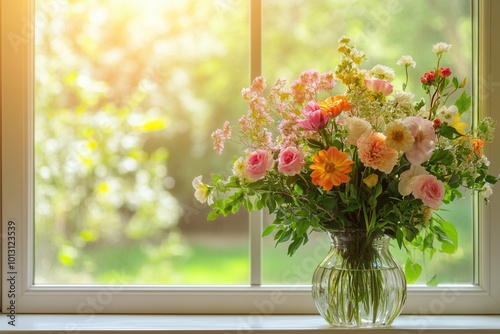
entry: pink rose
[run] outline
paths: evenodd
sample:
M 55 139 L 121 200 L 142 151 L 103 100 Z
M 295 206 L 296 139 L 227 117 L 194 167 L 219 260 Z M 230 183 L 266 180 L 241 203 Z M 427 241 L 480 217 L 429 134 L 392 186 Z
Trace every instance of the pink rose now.
M 302 127 L 304 130 L 313 131 L 319 130 L 325 127 L 329 119 L 329 114 L 324 114 L 320 107 L 316 101 L 311 101 L 306 104 L 308 105 L 302 110 L 302 113 L 305 118 L 298 121 L 298 125 Z
M 404 119 L 403 122 L 410 131 L 414 139 L 414 143 L 405 153 L 408 160 L 412 165 L 419 165 L 431 158 L 433 153 L 436 136 L 434 127 L 432 122 L 420 116 L 411 116 Z
M 305 165 L 304 156 L 303 152 L 299 149 L 295 147 L 290 146 L 280 152 L 278 159 L 278 171 L 285 174 L 289 176 L 293 176 L 299 173 L 304 165 Z
M 371 92 L 376 93 L 380 93 L 384 96 L 386 96 L 392 93 L 393 89 L 393 85 L 384 80 L 378 79 L 369 79 L 365 80 L 365 85 L 367 89 Z
M 265 176 L 266 172 L 272 168 L 274 162 L 270 154 L 266 151 L 262 149 L 257 149 L 248 156 L 246 172 L 249 178 L 253 180 L 257 180 Z
M 436 210 L 440 207 L 445 193 L 445 189 L 443 183 L 436 178 L 435 176 L 431 175 L 419 175 L 414 177 L 411 183 L 411 189 L 412 187 L 414 198 L 421 199 L 424 204 L 429 207 Z

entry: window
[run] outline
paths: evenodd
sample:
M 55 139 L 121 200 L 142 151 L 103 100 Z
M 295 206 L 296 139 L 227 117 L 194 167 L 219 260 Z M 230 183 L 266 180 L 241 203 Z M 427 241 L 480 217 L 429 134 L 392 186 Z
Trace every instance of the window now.
M 250 214 L 251 229 L 242 233 L 243 239 L 250 235 L 250 251 L 243 250 L 250 276 L 224 282 L 222 286 L 205 285 L 212 282 L 178 280 L 169 283 L 197 285 L 159 285 L 165 283 L 154 275 L 163 275 L 161 270 L 145 276 L 154 278 L 137 282 L 129 275 L 118 272 L 119 278 L 109 284 L 99 285 L 106 277 L 97 280 L 79 274 L 59 282 L 61 275 L 55 271 L 72 267 L 77 261 L 73 247 L 86 243 L 90 243 L 103 236 L 96 236 L 94 231 L 86 226 L 79 226 L 74 237 L 63 240 L 61 247 L 55 250 L 49 248 L 55 246 L 51 238 L 58 229 L 52 224 L 57 223 L 57 217 L 51 217 L 56 209 L 50 201 L 54 193 L 46 186 L 46 192 L 38 193 L 47 178 L 64 176 L 63 183 L 69 191 L 59 194 L 63 199 L 77 204 L 88 197 L 87 189 L 81 189 L 67 179 L 69 172 L 86 173 L 76 170 L 72 159 L 77 158 L 91 166 L 95 144 L 95 126 L 88 126 L 93 122 L 109 131 L 110 136 L 120 135 L 121 130 L 125 130 L 121 138 L 105 137 L 110 141 L 117 141 L 125 145 L 143 140 L 142 134 L 147 133 L 147 151 L 162 163 L 166 158 L 164 151 L 158 148 L 158 138 L 155 131 L 171 120 L 163 117 L 154 106 L 142 105 L 142 115 L 124 115 L 131 118 L 122 123 L 115 119 L 108 119 L 98 111 L 115 110 L 142 100 L 144 93 L 162 95 L 157 86 L 168 86 L 163 82 L 161 56 L 170 56 L 161 43 L 154 46 L 160 51 L 159 58 L 145 69 L 137 65 L 134 58 L 121 59 L 119 46 L 123 41 L 110 39 L 107 43 L 106 57 L 92 60 L 104 63 L 112 69 L 118 58 L 121 71 L 145 71 L 136 75 L 134 84 L 130 84 L 137 94 L 128 96 L 119 90 L 127 83 L 118 78 L 113 81 L 121 84 L 113 87 L 107 87 L 102 78 L 108 75 L 116 75 L 116 71 L 110 70 L 98 74 L 87 72 L 75 74 L 75 68 L 85 68 L 85 61 L 64 49 L 65 45 L 54 40 L 36 40 L 42 36 L 36 29 L 46 29 L 49 22 L 54 25 L 51 30 L 71 29 L 71 24 L 66 24 L 53 15 L 71 8 L 75 26 L 78 20 L 87 22 L 89 31 L 84 34 L 75 34 L 73 43 L 83 49 L 91 56 L 97 52 L 95 41 L 89 38 L 102 23 L 110 20 L 105 11 L 90 11 L 88 16 L 81 14 L 85 6 L 92 6 L 93 1 L 86 1 L 67 3 L 61 0 L 45 1 L 16 0 L 2 2 L 2 213 L 2 226 L 4 235 L 15 232 L 15 248 L 4 238 L 2 253 L 4 290 L 2 304 L 4 313 L 13 299 L 9 295 L 12 285 L 4 283 L 13 277 L 18 313 L 59 312 L 81 313 L 212 313 L 216 312 L 235 313 L 302 313 L 315 312 L 307 282 L 311 278 L 307 273 L 309 262 L 291 259 L 290 263 L 297 261 L 302 274 L 289 277 L 288 285 L 268 285 L 282 284 L 281 277 L 269 275 L 266 271 L 272 264 L 266 263 L 266 254 L 274 251 L 264 245 L 264 260 L 260 261 L 262 243 L 267 243 L 260 238 L 262 217 L 260 213 Z M 252 16 L 250 49 L 244 45 L 250 30 L 244 26 L 231 25 L 234 30 L 226 31 L 227 38 L 233 38 L 232 43 L 242 43 L 237 56 L 225 59 L 227 71 L 219 80 L 228 80 L 233 90 L 227 93 L 237 97 L 240 87 L 248 85 L 248 71 L 252 77 L 263 72 L 268 77 L 297 75 L 295 71 L 309 67 L 311 54 L 293 57 L 300 50 L 280 50 L 265 43 L 271 34 L 287 33 L 291 28 L 298 29 L 294 36 L 307 47 L 311 40 L 310 32 L 302 31 L 299 25 L 294 25 L 294 15 L 309 14 L 298 1 L 284 2 L 254 1 L 217 1 L 208 4 L 202 1 L 204 14 L 212 12 L 221 20 L 238 20 L 245 23 Z M 497 313 L 499 309 L 499 286 L 492 278 L 499 274 L 492 258 L 500 251 L 491 238 L 500 237 L 500 230 L 492 223 L 496 213 L 496 200 L 494 196 L 492 205 L 469 214 L 479 216 L 480 225 L 474 230 L 479 241 L 476 253 L 470 258 L 472 277 L 464 279 L 463 284 L 436 288 L 412 287 L 405 312 L 414 313 Z M 474 47 L 479 49 L 480 68 L 474 74 L 478 79 L 476 102 L 481 113 L 490 113 L 490 106 L 499 102 L 495 88 L 495 69 L 490 52 L 499 52 L 493 48 L 493 32 L 498 31 L 489 26 L 491 17 L 500 10 L 500 6 L 490 1 L 480 1 L 477 7 L 473 1 L 473 15 L 479 7 L 481 20 L 478 27 L 480 39 Z M 59 120 L 62 131 L 54 127 L 52 137 L 46 138 L 47 133 L 37 133 L 38 127 L 55 120 L 38 117 L 38 108 L 44 107 L 48 111 L 68 108 L 75 114 L 80 111 L 72 101 L 55 99 L 56 104 L 49 104 L 47 96 L 56 96 L 61 88 L 61 82 L 71 87 L 74 97 L 88 104 L 84 107 L 92 109 L 102 96 L 108 94 L 118 96 L 122 93 L 121 105 L 108 103 L 93 109 L 98 117 L 91 120 L 70 114 Z M 360 1 L 338 9 L 346 15 L 356 10 L 367 23 L 380 23 L 385 14 L 407 8 L 407 15 L 413 15 L 409 2 L 395 1 L 385 3 L 382 11 L 369 12 Z M 154 184 L 149 182 L 152 171 L 162 176 L 168 175 L 169 171 L 155 165 L 146 165 L 143 173 L 136 173 L 135 166 L 144 152 L 127 149 L 114 165 L 144 179 L 144 186 L 152 188 Z M 210 40 L 213 27 L 204 25 L 203 16 L 198 23 L 199 27 L 187 46 L 180 40 L 177 51 L 208 41 L 207 49 L 217 54 L 217 41 Z M 109 182 L 102 182 L 108 170 L 92 170 L 100 178 L 88 179 L 98 202 L 99 193 L 95 193 L 95 188 L 105 194 L 114 190 L 113 177 L 109 177 Z M 41 146 L 46 150 L 58 150 L 59 158 L 69 170 L 50 169 L 49 161 L 42 160 L 43 155 L 36 155 Z M 140 38 L 149 38 L 142 34 L 136 35 L 140 18 L 136 18 L 127 24 L 131 38 L 128 42 L 135 45 L 137 54 L 150 51 L 142 48 Z M 118 14 L 139 11 L 133 6 L 126 10 L 121 1 L 109 1 L 120 8 L 115 10 L 113 20 L 127 20 Z M 58 62 L 46 60 L 51 51 L 73 67 L 61 69 L 57 68 Z M 177 67 L 177 73 L 168 77 L 178 80 L 170 83 L 182 86 L 186 79 L 183 67 Z M 344 28 L 354 37 L 365 36 L 359 22 Z M 317 43 L 323 48 L 329 37 L 321 35 L 322 29 L 327 23 L 318 20 L 316 30 L 310 30 L 325 39 Z M 209 108 L 191 94 L 186 97 L 188 101 L 200 103 L 188 106 L 186 110 Z M 171 6 L 160 2 L 154 2 L 155 6 L 141 6 L 141 10 L 153 17 L 157 6 Z M 71 124 L 81 120 L 81 137 L 72 137 Z M 136 237 L 141 229 L 135 229 L 134 221 L 130 218 L 129 236 Z M 500 156 L 489 154 L 493 169 L 500 165 Z M 93 271 L 91 262 L 83 261 L 80 273 Z M 200 74 L 207 73 L 211 74 L 213 62 L 205 62 Z M 274 16 L 266 14 L 280 12 L 287 15 L 287 20 L 276 21 Z M 95 250 L 85 255 L 90 258 L 101 257 L 103 253 Z M 197 49 L 189 55 L 193 57 L 191 67 L 200 57 Z M 246 58 L 250 53 L 251 67 L 237 62 Z M 182 243 L 171 243 L 164 251 L 176 251 L 169 246 L 183 247 Z M 37 219 L 43 219 L 45 214 L 46 218 L 45 226 L 37 228 Z M 153 231 L 164 231 L 161 218 Z M 99 206 L 114 205 L 109 196 Z M 47 16 L 37 16 L 35 5 L 43 5 L 39 9 Z M 173 109 L 183 100 L 168 101 Z M 63 146 L 50 140 L 55 137 L 63 139 Z M 47 73 L 57 73 L 57 80 L 47 78 Z M 243 75 L 230 71 L 246 67 Z M 174 53 L 178 59 L 185 60 L 187 55 Z M 191 192 L 190 184 L 185 184 L 180 188 Z M 324 12 L 331 12 L 322 1 L 321 6 Z M 175 216 L 175 208 L 171 206 L 173 210 L 163 214 Z M 165 202 L 170 202 L 168 192 L 163 194 Z M 176 125 L 175 129 L 181 129 L 187 120 Z M 143 20 L 142 24 L 154 24 L 153 20 Z M 456 32 L 457 37 L 463 36 L 465 29 Z M 195 35 L 203 33 L 205 38 L 197 40 Z M 179 23 L 190 27 L 194 22 L 184 22 Z M 157 268 L 166 265 L 160 258 Z M 96 220 L 89 219 L 85 224 L 95 224 Z M 207 81 L 206 85 L 215 85 L 219 82 Z M 51 256 L 56 266 L 47 263 Z M 90 208 L 94 207 L 90 200 L 85 204 Z M 244 240 L 238 248 L 247 248 Z M 120 192 L 134 192 L 133 187 Z M 376 25 L 366 26 L 373 30 L 378 29 Z M 421 46 L 414 45 L 416 54 Z M 198 145 L 205 145 L 199 137 Z M 437 20 L 436 25 L 446 24 Z M 387 36 L 376 31 L 375 35 Z M 171 183 L 165 188 L 172 190 Z M 37 97 L 38 90 L 44 93 Z M 147 3 L 136 1 L 131 4 Z M 224 105 L 224 98 L 218 101 Z M 119 123 L 121 128 L 113 129 Z M 143 203 L 149 205 L 146 197 Z M 175 7 L 167 9 L 175 12 Z M 246 219 L 245 214 L 238 219 Z M 262 32 L 259 23 L 262 19 Z M 326 54 L 327 59 L 334 56 Z M 180 92 L 190 93 L 187 89 Z M 313 1 L 309 7 L 314 8 Z M 280 54 L 290 56 L 284 58 Z M 76 151 L 71 150 L 73 144 Z M 50 42 L 50 48 L 45 44 Z M 41 247 L 45 243 L 47 248 Z

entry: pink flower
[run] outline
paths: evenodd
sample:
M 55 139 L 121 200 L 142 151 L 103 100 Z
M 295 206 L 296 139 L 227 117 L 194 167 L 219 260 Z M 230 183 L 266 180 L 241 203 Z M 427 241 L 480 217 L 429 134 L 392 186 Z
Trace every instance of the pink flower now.
M 436 210 L 441 206 L 445 191 L 444 184 L 433 175 L 420 175 L 415 177 L 411 183 L 413 191 L 414 198 L 421 199 L 424 204 L 429 207 Z
M 266 172 L 272 168 L 274 162 L 270 154 L 266 151 L 262 149 L 257 149 L 250 154 L 247 159 L 247 167 L 246 172 L 249 178 L 253 180 L 257 180 L 265 176 Z
M 384 80 L 378 79 L 368 79 L 366 80 L 365 81 L 365 85 L 367 89 L 371 92 L 376 93 L 380 93 L 384 96 L 386 96 L 392 93 L 393 89 L 393 85 L 388 82 Z
M 386 173 L 389 174 L 397 163 L 398 159 L 398 152 L 394 149 L 386 145 L 385 141 L 386 137 L 381 133 L 372 131 L 363 135 L 358 139 L 357 143 L 360 159 L 365 166 L 374 168 Z
M 316 131 L 321 129 L 325 127 L 329 119 L 329 115 L 323 113 L 320 107 L 316 101 L 310 101 L 302 111 L 302 113 L 305 118 L 298 121 L 297 124 L 305 130 L 312 131 Z
M 398 185 L 398 189 L 399 193 L 403 196 L 407 196 L 411 194 L 413 190 L 411 186 L 411 184 L 415 177 L 428 174 L 428 173 L 425 169 L 425 168 L 419 165 L 412 165 L 409 170 L 407 170 L 402 173 L 401 172 L 400 179 Z
M 217 129 L 217 130 L 213 132 L 211 136 L 213 140 L 214 144 L 214 149 L 218 154 L 222 154 L 222 153 L 224 149 L 224 143 L 225 137 L 223 132 L 221 129 Z
M 303 152 L 299 149 L 295 147 L 291 146 L 281 151 L 278 158 L 278 171 L 285 174 L 289 176 L 293 176 L 299 173 L 304 165 L 305 165 L 304 156 Z
M 420 116 L 411 116 L 406 118 L 403 122 L 408 128 L 414 138 L 414 143 L 405 153 L 408 160 L 412 165 L 419 165 L 428 160 L 432 155 L 434 148 L 434 143 L 436 136 L 432 122 Z

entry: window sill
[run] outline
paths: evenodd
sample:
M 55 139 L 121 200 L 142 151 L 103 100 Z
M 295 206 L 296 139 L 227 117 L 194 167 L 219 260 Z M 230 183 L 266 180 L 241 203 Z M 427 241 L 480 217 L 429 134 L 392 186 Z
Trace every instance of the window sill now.
M 4 314 L 4 320 L 0 325 L 0 332 L 33 333 L 119 333 L 148 332 L 163 333 L 182 332 L 186 333 L 191 332 L 217 334 L 237 333 L 239 334 L 250 333 L 254 331 L 262 333 L 282 333 L 291 332 L 295 334 L 315 332 L 319 333 L 330 332 L 366 333 L 366 329 L 354 329 L 332 328 L 318 315 L 262 315 L 258 314 L 246 315 L 215 315 L 211 316 L 203 315 L 196 316 L 186 315 L 23 315 L 15 315 L 15 327 L 8 324 L 9 316 Z M 422 333 L 478 333 L 498 333 L 500 329 L 500 316 L 419 316 L 406 315 L 398 317 L 392 326 L 374 331 L 386 334 L 395 333 L 399 334 Z

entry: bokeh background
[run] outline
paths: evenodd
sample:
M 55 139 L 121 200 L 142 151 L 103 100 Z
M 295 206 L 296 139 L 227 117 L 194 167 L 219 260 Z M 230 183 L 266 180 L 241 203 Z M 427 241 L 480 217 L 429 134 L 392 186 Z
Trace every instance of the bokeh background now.
M 242 148 L 230 143 L 221 157 L 213 151 L 210 134 L 229 119 L 234 125 L 247 108 L 239 93 L 250 84 L 250 0 L 37 0 L 35 55 L 35 284 L 250 284 L 248 214 L 242 210 L 236 215 L 210 222 L 206 220 L 207 208 L 194 200 L 191 180 L 201 174 L 206 180 L 211 173 L 230 174 L 232 156 L 241 154 Z M 416 69 L 411 69 L 409 91 L 420 93 L 420 76 L 434 67 L 436 57 L 431 51 L 433 43 L 444 42 L 454 45 L 443 61 L 459 78 L 472 76 L 472 41 L 471 0 L 405 0 L 381 1 L 359 0 L 263 0 L 263 74 L 271 85 L 279 76 L 293 81 L 303 70 L 333 71 L 338 61 L 337 40 L 346 34 L 368 55 L 367 70 L 379 63 L 396 69 L 395 87 L 400 89 L 405 71 L 394 63 L 403 55 L 411 55 L 417 63 Z M 263 284 L 309 284 L 313 270 L 329 249 L 326 236 L 318 234 L 292 258 L 287 258 L 285 248 L 275 246 L 271 236 L 264 239 Z M 455 255 L 437 255 L 434 262 L 426 264 L 430 273 L 437 273 L 442 283 L 471 284 L 474 280 L 474 234 L 471 198 L 466 198 L 443 213 L 459 230 L 460 248 Z M 397 252 L 403 264 L 406 252 Z M 335 91 L 343 92 L 340 83 Z

